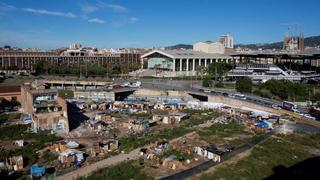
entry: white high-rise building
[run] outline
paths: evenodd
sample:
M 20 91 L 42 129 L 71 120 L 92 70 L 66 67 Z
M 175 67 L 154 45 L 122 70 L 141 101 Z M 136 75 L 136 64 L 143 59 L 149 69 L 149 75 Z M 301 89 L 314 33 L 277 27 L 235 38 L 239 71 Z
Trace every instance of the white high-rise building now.
M 73 43 L 69 45 L 69 49 L 76 50 L 76 49 L 80 49 L 81 48 L 81 44 L 77 43 Z
M 220 41 L 219 39 L 220 43 L 221 43 L 223 44 L 225 48 L 230 48 L 230 49 L 234 48 L 234 40 L 232 36 L 228 34 L 229 35 L 224 35 L 220 36 Z

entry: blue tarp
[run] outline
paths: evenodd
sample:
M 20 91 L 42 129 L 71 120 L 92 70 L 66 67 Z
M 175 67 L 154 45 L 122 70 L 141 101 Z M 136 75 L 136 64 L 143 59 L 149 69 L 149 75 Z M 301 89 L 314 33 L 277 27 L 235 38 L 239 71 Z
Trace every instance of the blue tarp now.
M 261 122 L 254 124 L 259 127 L 268 128 L 269 127 L 268 123 L 264 122 Z
M 173 106 L 177 108 L 179 105 L 179 104 L 174 102 L 169 104 L 171 105 L 169 106 Z
M 32 165 L 30 168 L 30 174 L 33 175 L 44 175 L 45 173 L 45 167 L 44 166 Z

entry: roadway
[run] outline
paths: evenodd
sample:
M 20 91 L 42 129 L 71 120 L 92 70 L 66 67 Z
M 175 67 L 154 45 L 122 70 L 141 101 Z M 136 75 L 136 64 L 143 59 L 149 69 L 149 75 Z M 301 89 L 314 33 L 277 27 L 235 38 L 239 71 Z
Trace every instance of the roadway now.
M 238 93 L 234 90 L 227 89 L 207 88 L 200 86 L 198 82 L 194 83 L 195 84 L 190 84 L 190 81 L 161 81 L 155 80 L 151 82 L 144 82 L 142 83 L 142 87 L 147 88 L 171 89 L 178 90 L 189 91 L 203 94 L 208 95 L 219 95 L 231 97 L 229 96 L 233 95 Z M 237 98 L 238 99 L 250 102 L 256 104 L 271 108 L 274 104 L 280 105 L 282 103 L 279 101 L 273 100 L 249 94 L 243 94 L 247 97 L 245 99 Z

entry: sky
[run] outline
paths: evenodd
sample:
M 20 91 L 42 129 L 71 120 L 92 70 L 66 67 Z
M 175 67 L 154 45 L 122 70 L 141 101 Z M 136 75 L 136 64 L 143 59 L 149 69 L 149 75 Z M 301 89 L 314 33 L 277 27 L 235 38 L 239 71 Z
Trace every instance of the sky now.
M 198 41 L 210 40 L 217 41 L 220 35 L 231 34 L 234 38 L 235 44 L 262 43 L 281 41 L 286 32 L 292 33 L 303 32 L 305 36 L 320 35 L 320 15 L 319 10 L 320 0 L 0 0 L 0 46 L 7 45 L 24 48 L 30 47 L 48 50 L 53 48 L 66 47 L 71 43 L 78 42 L 85 46 L 91 46 L 101 48 L 135 47 L 142 48 L 162 47 L 181 43 L 186 44 L 192 44 Z

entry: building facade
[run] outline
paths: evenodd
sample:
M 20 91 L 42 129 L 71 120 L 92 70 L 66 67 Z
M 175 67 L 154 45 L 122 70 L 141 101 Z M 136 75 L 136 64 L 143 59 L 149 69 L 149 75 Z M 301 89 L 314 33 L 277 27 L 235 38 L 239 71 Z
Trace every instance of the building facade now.
M 51 130 L 56 132 L 69 133 L 69 125 L 67 105 L 66 101 L 58 96 L 57 90 L 45 89 L 35 89 L 29 85 L 23 85 L 21 88 L 21 104 L 24 112 L 32 116 L 32 127 L 33 131 L 37 132 L 39 130 Z
M 155 69 L 155 68 L 164 70 L 172 72 L 173 76 L 195 75 L 197 71 L 198 71 L 200 67 L 208 67 L 209 64 L 215 62 L 221 62 L 232 63 L 232 57 L 228 55 L 224 54 L 220 54 L 206 53 L 198 51 L 186 50 L 154 50 L 141 56 L 143 62 L 148 62 L 148 69 Z
M 218 54 L 224 54 L 225 52 L 225 50 L 224 45 L 219 42 L 206 41 L 204 42 L 198 42 L 193 45 L 193 50 L 196 51 L 207 53 Z
M 60 64 L 72 66 L 73 65 L 77 65 L 89 63 L 96 63 L 103 66 L 108 67 L 113 67 L 119 65 L 126 65 L 133 70 L 137 69 L 141 66 L 140 61 L 141 54 L 137 53 L 120 53 L 98 54 L 89 54 L 82 51 L 74 51 L 66 53 L 52 52 L 38 52 L 16 51 L 7 51 L 0 51 L 0 70 L 25 70 L 34 71 L 34 66 L 38 61 L 43 60 L 48 62 L 51 64 Z
M 232 36 L 230 35 L 224 35 L 220 36 L 219 42 L 223 44 L 225 48 L 232 49 L 234 48 L 234 40 Z

